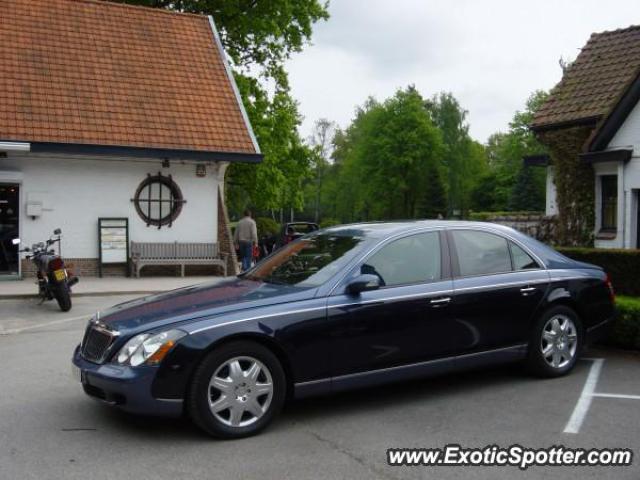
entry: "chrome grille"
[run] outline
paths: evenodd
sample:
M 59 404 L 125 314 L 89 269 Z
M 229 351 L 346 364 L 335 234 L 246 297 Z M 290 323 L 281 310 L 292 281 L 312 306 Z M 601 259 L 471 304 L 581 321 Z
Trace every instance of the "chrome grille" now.
M 88 327 L 83 340 L 81 352 L 83 357 L 87 360 L 96 363 L 101 363 L 104 361 L 109 349 L 118 333 L 109 330 L 98 324 L 90 324 Z

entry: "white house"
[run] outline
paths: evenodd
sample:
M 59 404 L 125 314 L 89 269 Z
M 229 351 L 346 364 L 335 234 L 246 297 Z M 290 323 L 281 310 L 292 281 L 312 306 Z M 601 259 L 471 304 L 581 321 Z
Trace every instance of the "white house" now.
M 594 246 L 602 248 L 640 248 L 640 26 L 633 26 L 628 28 L 593 34 L 574 62 L 564 73 L 562 80 L 552 91 L 547 101 L 536 113 L 531 128 L 536 134 L 554 130 L 584 127 L 588 134 L 581 151 L 578 155 L 581 162 L 592 165 L 595 176 L 595 219 Z M 557 213 L 553 165 L 548 165 L 548 158 L 537 156 L 524 159 L 530 164 L 547 164 L 547 214 L 552 215 Z
M 225 210 L 221 203 L 225 170 L 231 162 L 259 162 L 262 158 L 211 17 L 90 0 L 0 0 L 0 66 L 0 275 L 20 276 L 29 264 L 20 260 L 11 240 L 20 236 L 24 246 L 47 239 L 55 228 L 63 229 L 62 254 L 80 275 L 95 275 L 100 261 L 109 262 L 109 250 L 122 240 L 123 229 L 98 232 L 99 219 L 106 228 L 115 219 L 128 227 L 129 242 L 197 242 L 218 244 L 223 252 L 231 253 Z M 127 265 L 106 265 L 108 273 L 125 274 Z

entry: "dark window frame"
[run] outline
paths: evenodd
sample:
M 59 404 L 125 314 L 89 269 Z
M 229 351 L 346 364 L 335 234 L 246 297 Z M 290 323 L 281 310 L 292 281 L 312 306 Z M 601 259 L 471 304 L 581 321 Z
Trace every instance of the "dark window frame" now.
M 141 182 L 131 200 L 134 204 L 136 211 L 141 219 L 145 222 L 147 226 L 155 226 L 159 229 L 163 226 L 171 227 L 173 223 L 182 211 L 182 206 L 186 202 L 178 185 L 173 179 L 171 175 L 164 176 L 160 172 L 156 175 L 148 174 L 146 178 Z M 151 215 L 151 205 L 156 202 L 159 208 L 157 217 Z M 153 185 L 159 185 L 157 198 L 153 197 Z M 163 186 L 169 190 L 169 198 L 163 198 Z M 168 204 L 168 210 L 163 215 L 163 208 Z M 147 189 L 146 198 L 142 193 Z
M 600 231 L 605 232 L 617 232 L 618 198 L 618 174 L 613 174 L 611 175 L 600 175 L 600 225 L 601 223 Z M 609 193 L 613 191 L 613 195 Z M 613 211 L 608 211 L 610 209 Z

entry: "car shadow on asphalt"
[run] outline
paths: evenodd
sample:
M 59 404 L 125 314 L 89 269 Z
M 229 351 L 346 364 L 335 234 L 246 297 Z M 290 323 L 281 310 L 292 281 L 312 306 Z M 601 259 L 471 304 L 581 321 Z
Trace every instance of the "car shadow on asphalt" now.
M 283 414 L 268 431 L 274 433 L 282 432 L 293 428 L 295 424 L 320 419 L 333 420 L 352 415 L 366 413 L 375 414 L 389 408 L 399 409 L 437 398 L 459 395 L 473 395 L 485 390 L 518 383 L 541 381 L 526 374 L 520 364 L 514 364 L 493 368 L 476 370 L 367 388 L 354 391 L 290 401 L 286 404 Z M 117 430 L 118 434 L 146 441 L 165 443 L 169 434 L 172 442 L 179 441 L 209 440 L 208 436 L 192 424 L 186 415 L 181 418 L 162 418 L 134 415 L 97 403 L 89 408 L 96 409 L 91 414 L 100 417 L 106 428 Z

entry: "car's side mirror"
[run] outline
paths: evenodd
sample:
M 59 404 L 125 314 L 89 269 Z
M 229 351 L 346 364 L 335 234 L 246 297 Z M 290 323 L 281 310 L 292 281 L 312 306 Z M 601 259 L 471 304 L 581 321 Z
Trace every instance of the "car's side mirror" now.
M 58 228 L 54 230 L 53 234 L 56 235 L 60 235 L 62 232 L 63 231 L 59 228 Z
M 362 292 L 367 291 L 376 290 L 380 288 L 381 284 L 380 279 L 377 275 L 369 274 L 361 274 L 351 280 L 347 286 L 347 291 L 352 294 L 358 294 Z
M 19 245 L 21 242 L 20 238 L 15 238 L 13 239 L 12 240 L 12 244 L 15 245 Z

